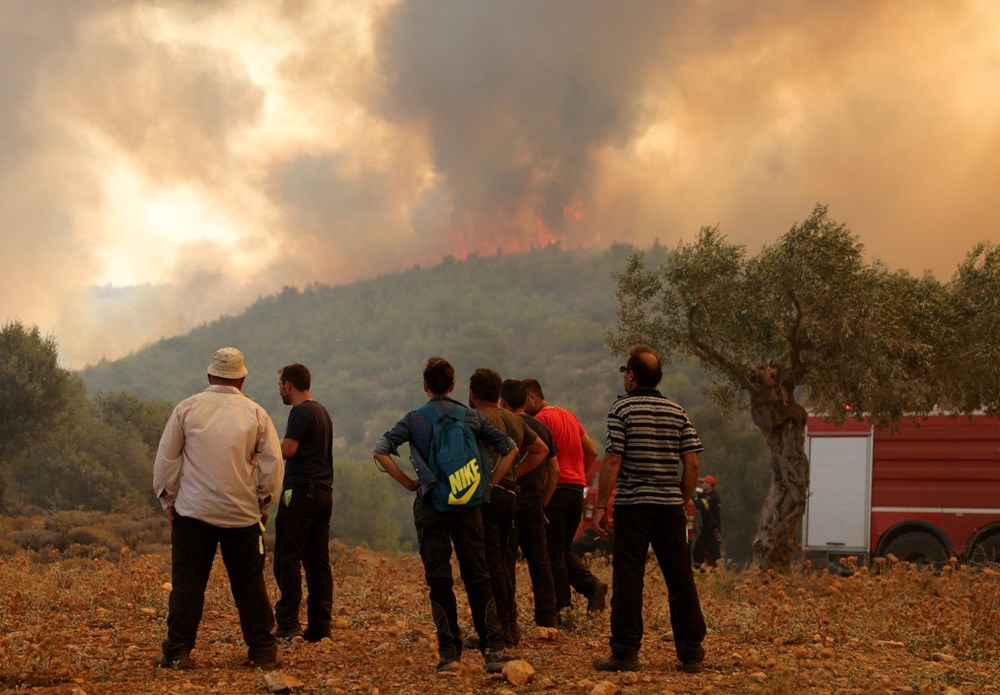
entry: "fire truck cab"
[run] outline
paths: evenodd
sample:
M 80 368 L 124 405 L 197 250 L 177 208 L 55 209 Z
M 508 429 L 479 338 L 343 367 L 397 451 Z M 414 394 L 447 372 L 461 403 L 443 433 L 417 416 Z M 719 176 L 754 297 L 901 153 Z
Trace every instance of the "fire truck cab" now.
M 939 563 L 953 557 L 972 562 L 1000 562 L 1000 420 L 984 415 L 954 417 L 936 414 L 903 423 L 895 433 L 873 427 L 868 421 L 852 421 L 838 427 L 811 415 L 807 423 L 806 446 L 810 464 L 810 482 L 803 528 L 803 545 L 815 561 L 836 567 L 840 557 L 856 556 L 867 562 L 873 557 L 892 555 L 901 560 L 922 564 Z

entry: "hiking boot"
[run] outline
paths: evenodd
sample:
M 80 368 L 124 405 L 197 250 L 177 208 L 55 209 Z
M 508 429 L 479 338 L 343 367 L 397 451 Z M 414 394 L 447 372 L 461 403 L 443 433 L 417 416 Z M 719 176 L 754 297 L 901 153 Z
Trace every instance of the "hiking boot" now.
M 486 664 L 485 669 L 487 673 L 501 673 L 505 664 L 516 659 L 517 657 L 503 650 L 486 649 L 483 653 Z
M 181 653 L 169 656 L 165 655 L 155 661 L 154 666 L 158 668 L 168 668 L 178 670 L 185 670 L 194 668 L 194 663 L 189 653 Z
M 593 661 L 593 668 L 598 671 L 629 672 L 635 672 L 640 671 L 642 667 L 636 655 L 628 657 L 617 657 L 613 656 L 609 657 L 598 658 Z
M 701 673 L 703 670 L 703 662 L 699 660 L 693 660 L 681 663 L 681 670 L 686 673 Z
M 599 581 L 595 587 L 594 591 L 588 600 L 588 613 L 600 612 L 606 609 L 607 599 L 609 588 L 607 583 Z
M 480 651 L 480 642 L 478 637 L 468 636 L 464 636 L 461 640 L 463 647 L 472 650 L 476 651 Z
M 275 638 L 279 640 L 290 641 L 296 637 L 300 637 L 304 635 L 304 633 L 301 627 L 297 625 L 289 628 L 279 628 L 275 633 Z

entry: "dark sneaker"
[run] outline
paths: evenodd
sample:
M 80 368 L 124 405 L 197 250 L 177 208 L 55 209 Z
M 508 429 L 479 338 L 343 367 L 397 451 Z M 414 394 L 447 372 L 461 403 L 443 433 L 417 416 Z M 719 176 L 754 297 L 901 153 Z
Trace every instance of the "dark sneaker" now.
M 304 632 L 300 626 L 296 626 L 288 628 L 279 628 L 275 633 L 275 637 L 279 640 L 290 641 L 296 637 L 304 636 Z
M 635 672 L 640 671 L 642 667 L 637 656 L 621 658 L 612 656 L 610 657 L 598 658 L 593 661 L 593 669 L 600 671 L 607 671 L 622 672 L 620 671 Z
M 701 673 L 703 670 L 703 665 L 702 661 L 688 661 L 682 663 L 681 670 L 686 673 Z
M 521 638 L 521 630 L 519 625 L 515 622 L 510 625 L 510 629 L 511 639 L 508 645 L 510 647 L 515 647 L 520 644 Z
M 264 671 L 272 671 L 278 668 L 279 664 L 277 656 L 277 648 L 266 649 L 256 653 L 251 652 L 248 656 L 250 665 L 257 669 Z
M 331 632 L 329 629 L 321 630 L 315 630 L 307 629 L 302 635 L 305 640 L 310 643 L 316 643 L 322 641 L 323 639 L 331 637 Z
M 165 655 L 153 663 L 157 668 L 168 668 L 178 670 L 185 670 L 194 668 L 194 663 L 189 653 L 182 653 L 169 656 Z
M 435 670 L 439 674 L 457 674 L 461 672 L 463 668 L 460 659 L 457 657 L 452 657 L 448 658 L 442 658 L 438 663 Z
M 501 673 L 505 664 L 516 659 L 517 657 L 503 650 L 486 649 L 483 653 L 486 664 L 485 669 L 487 673 Z
M 462 638 L 461 642 L 462 642 L 464 648 L 476 651 L 480 651 L 480 642 L 478 637 L 467 636 Z
M 606 609 L 607 602 L 607 598 L 609 587 L 607 583 L 602 582 L 598 582 L 593 593 L 588 600 L 588 605 L 587 609 L 589 613 L 600 612 Z

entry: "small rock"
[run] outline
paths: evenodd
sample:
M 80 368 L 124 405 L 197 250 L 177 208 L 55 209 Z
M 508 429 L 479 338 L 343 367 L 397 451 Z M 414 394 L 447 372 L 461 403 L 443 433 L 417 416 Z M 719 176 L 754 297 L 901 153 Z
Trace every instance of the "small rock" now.
M 512 690 L 507 688 L 506 688 L 498 690 L 498 695 L 516 695 L 515 691 Z
M 350 620 L 346 618 L 338 618 L 333 621 L 333 628 L 340 630 L 344 630 L 350 628 Z
M 622 683 L 629 685 L 634 685 L 639 683 L 639 676 L 635 673 L 630 672 L 623 674 L 622 679 Z
M 537 681 L 537 685 L 541 688 L 545 689 L 549 689 L 554 687 L 554 682 L 550 677 L 546 677 Z
M 537 626 L 528 632 L 525 636 L 527 639 L 543 641 L 551 641 L 555 639 L 559 632 L 557 628 L 545 627 Z
M 140 609 L 141 613 L 152 616 L 157 616 L 157 609 L 150 607 L 144 607 Z
M 279 671 L 273 671 L 265 674 L 265 682 L 270 693 L 288 693 L 302 689 L 305 684 L 301 681 L 291 676 L 283 674 Z
M 930 659 L 933 661 L 945 663 L 951 663 L 957 660 L 954 656 L 941 652 L 938 652 L 931 654 Z
M 140 648 L 136 645 L 133 644 L 128 646 L 124 651 L 124 656 L 129 657 L 133 656 L 140 651 Z
M 663 641 L 672 642 L 674 641 L 674 635 L 673 631 L 668 631 L 661 638 Z
M 590 695 L 615 695 L 621 691 L 615 683 L 605 680 L 596 684 L 590 692 Z
M 753 672 L 750 677 L 755 680 L 763 682 L 767 680 L 767 677 L 765 673 L 761 671 Z
M 511 683 L 519 686 L 524 685 L 531 681 L 535 673 L 535 671 L 529 663 L 523 660 L 513 660 L 505 664 L 503 668 L 502 673 L 506 680 Z
M 171 591 L 173 587 L 171 582 L 166 582 L 162 585 L 162 589 L 166 591 Z
M 943 695 L 963 695 L 961 690 L 953 687 L 949 687 L 944 691 Z

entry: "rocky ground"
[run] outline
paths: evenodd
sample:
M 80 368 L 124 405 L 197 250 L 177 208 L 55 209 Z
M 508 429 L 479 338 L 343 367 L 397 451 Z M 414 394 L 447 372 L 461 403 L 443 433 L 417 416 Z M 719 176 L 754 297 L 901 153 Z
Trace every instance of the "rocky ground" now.
M 590 667 L 593 657 L 607 654 L 608 614 L 587 615 L 581 596 L 571 624 L 555 634 L 531 633 L 527 570 L 520 567 L 519 598 L 526 637 L 516 651 L 534 670 L 529 682 L 519 685 L 517 675 L 486 675 L 479 654 L 467 653 L 461 674 L 436 675 L 434 638 L 419 559 L 415 554 L 387 555 L 335 547 L 335 626 L 333 638 L 314 645 L 300 641 L 281 646 L 279 671 L 269 674 L 248 667 L 221 560 L 213 571 L 193 671 L 163 671 L 151 667 L 164 634 L 170 567 L 165 555 L 124 552 L 117 558 L 43 558 L 25 553 L 0 558 L 0 688 L 5 692 L 60 693 L 267 693 L 286 687 L 305 693 L 611 693 L 964 693 L 1000 693 L 1000 655 L 996 624 L 1000 614 L 1000 574 L 991 569 L 973 570 L 952 565 L 935 574 L 896 564 L 843 577 L 800 569 L 786 576 L 720 570 L 697 577 L 710 630 L 704 672 L 693 676 L 679 671 L 673 657 L 665 590 L 652 562 L 647 577 L 643 671 L 637 674 L 599 674 Z M 596 558 L 593 571 L 610 582 L 610 566 Z

